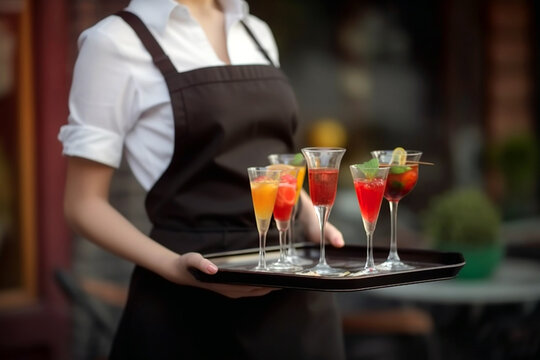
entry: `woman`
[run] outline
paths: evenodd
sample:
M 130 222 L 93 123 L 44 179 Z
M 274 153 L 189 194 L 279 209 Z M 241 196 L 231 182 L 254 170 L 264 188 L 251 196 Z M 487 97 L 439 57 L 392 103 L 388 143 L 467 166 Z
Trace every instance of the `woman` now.
M 293 93 L 284 75 L 278 68 L 277 50 L 271 33 L 265 23 L 248 13 L 247 4 L 239 0 L 132 0 L 126 10 L 103 20 L 81 35 L 70 98 L 70 122 L 61 129 L 59 136 L 68 159 L 65 205 L 66 218 L 76 232 L 137 265 L 131 279 L 128 301 L 113 344 L 111 359 L 247 358 L 339 359 L 343 357 L 341 332 L 332 297 L 328 294 L 247 286 L 204 283 L 198 282 L 187 269 L 193 267 L 208 274 L 215 274 L 218 268 L 201 254 L 256 247 L 257 239 L 246 168 L 267 163 L 266 154 L 294 151 L 293 137 L 297 120 L 297 110 Z M 109 204 L 108 193 L 111 177 L 121 158 L 123 152 L 138 182 L 148 191 L 145 206 L 153 228 L 149 236 L 141 233 Z M 309 197 L 304 193 L 298 222 L 304 224 L 304 232 L 309 240 L 318 241 L 318 224 Z M 343 246 L 342 234 L 330 224 L 325 239 L 335 246 Z

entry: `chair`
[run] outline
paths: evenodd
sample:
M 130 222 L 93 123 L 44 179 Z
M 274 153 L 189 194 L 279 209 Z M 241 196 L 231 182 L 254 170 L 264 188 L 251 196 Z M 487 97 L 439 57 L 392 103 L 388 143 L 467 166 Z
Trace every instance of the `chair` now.
M 116 325 L 111 317 L 106 313 L 105 308 L 100 305 L 107 304 L 122 308 L 125 303 L 127 291 L 124 287 L 107 282 L 89 278 L 79 279 L 73 276 L 70 271 L 63 269 L 57 269 L 54 274 L 56 282 L 64 294 L 71 303 L 81 309 L 90 321 L 89 338 L 84 349 L 85 359 L 91 360 L 107 358 L 100 349 L 100 342 L 104 339 L 112 339 L 115 331 Z
M 345 314 L 342 318 L 342 323 L 346 344 L 347 356 L 348 360 L 361 359 L 402 359 L 412 357 L 416 359 L 425 359 L 434 360 L 440 358 L 435 335 L 435 326 L 434 321 L 430 313 L 421 309 L 412 307 L 396 307 L 385 309 L 373 309 Z M 410 350 L 410 355 L 404 355 Z M 395 356 L 396 352 L 402 356 Z

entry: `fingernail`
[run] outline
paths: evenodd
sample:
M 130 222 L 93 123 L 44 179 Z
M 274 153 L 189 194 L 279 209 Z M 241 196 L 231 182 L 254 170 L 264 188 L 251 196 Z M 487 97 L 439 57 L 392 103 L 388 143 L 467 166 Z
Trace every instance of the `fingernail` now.
M 211 273 L 216 273 L 218 271 L 218 267 L 212 263 L 208 265 L 207 264 L 207 268 L 206 266 L 208 272 Z

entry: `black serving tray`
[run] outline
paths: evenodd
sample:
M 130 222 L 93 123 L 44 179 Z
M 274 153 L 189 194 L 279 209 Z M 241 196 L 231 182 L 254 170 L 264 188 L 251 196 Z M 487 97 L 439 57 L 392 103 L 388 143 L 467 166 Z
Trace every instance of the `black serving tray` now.
M 362 268 L 365 262 L 366 250 L 365 246 L 347 245 L 342 248 L 325 247 L 326 258 L 329 265 L 346 270 L 342 276 L 322 276 L 313 274 L 268 272 L 261 272 L 252 270 L 257 263 L 258 257 L 258 249 L 252 249 L 230 252 L 208 254 L 204 256 L 210 259 L 218 266 L 219 270 L 215 275 L 209 275 L 195 269 L 191 269 L 194 276 L 199 280 L 205 282 L 252 285 L 269 287 L 338 292 L 355 291 L 454 278 L 466 263 L 461 253 L 411 249 L 400 249 L 399 254 L 402 261 L 415 266 L 412 270 L 392 272 L 383 272 L 372 275 L 353 275 Z M 319 244 L 300 244 L 296 247 L 298 255 L 312 260 L 314 265 L 319 259 Z M 374 248 L 375 264 L 383 262 L 388 254 L 388 248 Z M 267 263 L 277 260 L 279 251 L 276 247 L 267 249 Z M 309 264 L 306 268 L 313 266 Z

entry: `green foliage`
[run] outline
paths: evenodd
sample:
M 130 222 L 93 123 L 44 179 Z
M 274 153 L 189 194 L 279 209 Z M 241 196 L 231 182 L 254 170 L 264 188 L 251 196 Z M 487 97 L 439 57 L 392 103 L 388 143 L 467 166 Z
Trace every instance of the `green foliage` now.
M 493 156 L 496 167 L 500 169 L 504 175 L 510 196 L 525 192 L 526 195 L 531 195 L 530 192 L 535 186 L 538 174 L 539 156 L 540 158 L 538 143 L 534 137 L 528 134 L 514 136 L 499 144 L 495 147 Z
M 304 155 L 303 157 L 302 153 L 296 153 L 294 156 L 294 157 L 290 164 L 294 166 L 301 166 L 304 162 Z
M 467 189 L 457 189 L 449 191 L 433 199 L 425 216 L 424 221 L 425 229 L 427 234 L 434 242 L 435 246 L 467 245 L 472 246 L 493 244 L 500 241 L 500 215 L 495 206 L 480 189 L 469 188 Z

